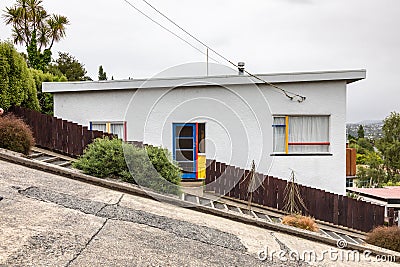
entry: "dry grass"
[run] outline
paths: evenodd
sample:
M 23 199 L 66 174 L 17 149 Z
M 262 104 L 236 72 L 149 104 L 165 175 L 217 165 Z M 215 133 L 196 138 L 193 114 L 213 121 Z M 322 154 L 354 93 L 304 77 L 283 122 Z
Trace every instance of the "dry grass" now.
M 389 227 L 385 227 L 382 226 L 375 228 L 372 232 L 368 233 L 368 234 L 366 238 L 366 242 L 373 245 L 392 250 L 400 252 L 400 228 L 396 226 Z
M 319 229 L 313 218 L 305 216 L 299 215 L 289 215 L 284 217 L 283 218 L 282 223 L 286 225 L 288 225 L 307 230 L 317 232 Z

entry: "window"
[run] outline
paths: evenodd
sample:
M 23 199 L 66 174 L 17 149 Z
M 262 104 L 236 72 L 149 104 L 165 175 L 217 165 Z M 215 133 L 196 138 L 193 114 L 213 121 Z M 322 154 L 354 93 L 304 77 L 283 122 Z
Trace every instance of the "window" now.
M 126 141 L 126 122 L 91 122 L 90 125 L 90 130 L 96 130 L 101 131 L 107 133 L 111 133 L 116 135 L 121 139 Z
M 274 116 L 273 121 L 273 150 L 275 154 L 297 154 L 328 153 L 330 145 L 329 138 L 329 116 Z
M 125 140 L 124 135 L 124 124 L 122 123 L 110 123 L 110 133 L 116 134 L 118 137 L 124 140 Z
M 347 178 L 346 181 L 346 187 L 353 187 L 354 185 L 354 180 L 351 178 Z
M 107 132 L 106 127 L 106 123 L 92 123 L 91 126 L 91 130 L 95 130 L 105 132 Z
M 205 153 L 205 123 L 198 123 L 198 140 L 197 138 L 198 146 L 198 153 Z

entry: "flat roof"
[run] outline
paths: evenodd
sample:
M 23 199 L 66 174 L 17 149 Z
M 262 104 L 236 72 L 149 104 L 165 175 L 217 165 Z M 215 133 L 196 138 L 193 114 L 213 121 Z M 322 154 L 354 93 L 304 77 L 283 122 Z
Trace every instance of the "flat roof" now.
M 93 91 L 110 90 L 125 90 L 143 88 L 164 88 L 185 87 L 220 85 L 233 85 L 256 84 L 263 84 L 259 79 L 245 75 L 220 75 L 216 76 L 182 77 L 158 78 L 144 79 L 122 80 L 100 81 L 59 82 L 44 82 L 42 88 L 43 92 L 55 93 L 68 92 Z M 315 72 L 276 73 L 274 74 L 257 74 L 257 76 L 268 82 L 275 84 L 287 83 L 304 82 L 329 81 L 346 81 L 346 83 L 352 83 L 366 78 L 366 70 L 361 69 L 359 70 L 325 71 Z
M 400 199 L 400 186 L 387 186 L 389 187 L 377 188 L 347 188 L 348 191 L 351 191 L 367 197 L 370 197 L 384 199 L 388 200 L 389 199 Z

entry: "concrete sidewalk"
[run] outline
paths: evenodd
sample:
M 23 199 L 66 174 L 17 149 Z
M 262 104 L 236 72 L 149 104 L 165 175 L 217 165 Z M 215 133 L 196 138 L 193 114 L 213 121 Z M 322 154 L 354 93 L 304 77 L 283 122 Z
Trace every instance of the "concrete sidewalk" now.
M 295 261 L 284 262 L 275 257 L 274 261 L 262 261 L 258 259 L 258 252 L 268 247 L 268 251 L 298 251 L 313 250 L 317 253 L 336 249 L 330 246 L 219 217 L 163 203 L 150 199 L 126 194 L 13 164 L 0 161 L 0 196 L 4 197 L 0 202 L 0 265 L 13 266 L 290 266 L 307 266 L 307 263 Z M 327 256 L 324 260 L 310 263 L 316 266 L 365 266 L 365 261 L 358 262 L 348 261 L 333 261 Z M 383 264 L 370 262 L 371 266 L 383 266 Z M 385 266 L 399 266 L 394 263 L 384 263 Z

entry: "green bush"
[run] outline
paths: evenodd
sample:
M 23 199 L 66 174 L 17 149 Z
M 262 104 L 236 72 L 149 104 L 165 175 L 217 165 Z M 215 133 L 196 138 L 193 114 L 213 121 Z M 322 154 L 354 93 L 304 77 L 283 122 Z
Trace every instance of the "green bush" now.
M 395 251 L 400 252 L 400 228 L 397 226 L 393 226 L 391 227 L 378 227 L 368 234 L 366 238 L 366 242 L 373 245 L 388 249 Z
M 383 184 L 383 186 L 400 186 L 400 175 L 396 175 L 395 178 L 396 181 L 389 180 L 388 182 Z
M 9 109 L 13 105 L 21 106 L 35 110 L 40 111 L 39 102 L 37 98 L 37 93 L 34 80 L 28 69 L 27 65 L 23 56 L 19 54 L 12 44 L 8 42 L 0 42 L 0 107 L 5 110 Z
M 35 87 L 37 92 L 37 98 L 38 98 L 42 113 L 50 115 L 53 115 L 53 95 L 50 93 L 42 92 L 42 83 L 45 82 L 63 82 L 67 81 L 67 78 L 61 74 L 59 77 L 48 72 L 44 73 L 40 70 L 29 68 L 29 71 L 34 80 Z
M 78 160 L 73 163 L 73 167 L 82 170 L 84 173 L 96 176 L 102 178 L 108 177 L 113 178 L 119 178 L 124 176 L 128 170 L 124 159 L 124 155 L 122 147 L 122 141 L 118 139 L 110 139 L 107 137 L 102 139 L 101 138 L 95 139 L 93 143 L 89 144 L 85 150 L 83 155 Z
M 22 120 L 11 115 L 6 115 L 8 116 L 0 117 L 0 147 L 11 150 L 16 152 L 23 153 L 27 155 L 30 152 L 31 148 L 34 144 L 34 139 L 31 131 L 28 125 Z
M 176 163 L 172 163 L 172 155 L 168 150 L 164 148 L 151 146 L 147 146 L 146 148 L 148 156 L 152 164 L 159 174 L 168 181 L 174 184 L 179 185 L 181 181 L 181 176 L 182 174 L 180 169 Z
M 101 178 L 108 177 L 120 179 L 124 181 L 137 184 L 141 186 L 149 188 L 159 192 L 177 194 L 179 193 L 179 186 L 181 179 L 181 173 L 179 168 L 169 160 L 171 156 L 168 150 L 162 148 L 149 146 L 146 149 L 123 143 L 120 139 L 110 139 L 107 137 L 102 139 L 97 139 L 91 144 L 87 148 L 84 153 L 73 165 L 74 167 L 82 170 L 87 174 L 93 175 Z

